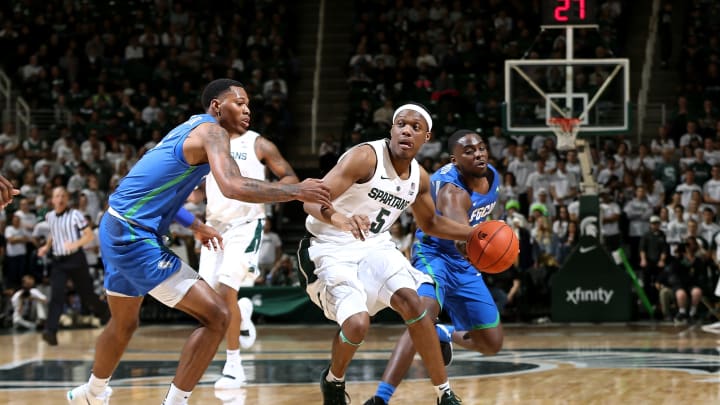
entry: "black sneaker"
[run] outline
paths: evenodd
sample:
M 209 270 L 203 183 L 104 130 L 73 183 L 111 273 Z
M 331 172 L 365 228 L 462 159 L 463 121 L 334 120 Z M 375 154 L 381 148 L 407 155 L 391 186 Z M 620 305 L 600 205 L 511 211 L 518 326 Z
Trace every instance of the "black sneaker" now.
M 375 396 L 365 402 L 364 405 L 388 405 L 383 399 L 377 396 Z
M 42 338 L 48 345 L 53 346 L 57 346 L 58 344 L 56 333 L 54 332 L 53 332 L 46 331 L 42 333 Z
M 443 395 L 437 402 L 437 405 L 458 405 L 462 403 L 461 399 L 454 394 L 451 390 L 447 390 Z
M 320 384 L 323 397 L 323 405 L 347 405 L 350 403 L 349 396 L 345 391 L 345 381 L 328 382 L 326 379 L 329 371 L 329 367 L 324 369 L 321 375 L 321 380 Z

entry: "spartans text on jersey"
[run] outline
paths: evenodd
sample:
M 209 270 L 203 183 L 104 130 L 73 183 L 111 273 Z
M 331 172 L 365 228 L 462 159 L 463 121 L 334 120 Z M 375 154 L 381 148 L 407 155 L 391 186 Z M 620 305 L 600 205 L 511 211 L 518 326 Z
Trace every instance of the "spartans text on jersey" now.
M 402 198 L 377 188 L 373 187 L 368 194 L 368 197 L 388 206 L 400 210 L 405 210 L 409 206 L 410 202 Z

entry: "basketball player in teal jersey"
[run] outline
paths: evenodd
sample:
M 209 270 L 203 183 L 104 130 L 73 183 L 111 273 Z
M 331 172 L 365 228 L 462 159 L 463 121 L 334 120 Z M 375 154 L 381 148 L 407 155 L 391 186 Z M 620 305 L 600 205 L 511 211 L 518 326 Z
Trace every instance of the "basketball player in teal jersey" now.
M 456 242 L 427 235 L 420 226 L 416 234 L 417 241 L 413 247 L 413 266 L 432 277 L 434 284 L 425 283 L 417 290 L 432 319 L 436 319 L 443 308 L 452 320 L 453 326 L 438 325 L 439 331 L 447 331 L 447 336 L 439 333 L 449 346 L 451 340 L 466 348 L 488 355 L 497 353 L 502 346 L 503 334 L 498 311 L 493 299 L 482 278 L 472 264 L 468 262 L 460 251 L 464 251 L 464 246 L 456 247 Z M 488 163 L 488 151 L 486 143 L 477 133 L 467 130 L 458 130 L 448 139 L 448 148 L 451 152 L 451 162 L 437 171 L 430 177 L 431 195 L 436 207 L 436 214 L 449 218 L 459 223 L 474 226 L 488 218 L 497 201 L 497 192 L 501 179 L 495 168 Z M 374 397 L 367 401 L 364 405 L 386 405 L 409 369 L 416 351 L 407 330 L 396 345 Z
M 250 121 L 249 98 L 241 83 L 229 79 L 218 79 L 208 84 L 202 95 L 202 103 L 207 113 L 194 116 L 168 133 L 155 147 L 143 155 L 109 198 L 109 207 L 99 226 L 100 246 L 105 266 L 104 284 L 112 317 L 96 342 L 93 370 L 88 383 L 69 391 L 66 396 L 70 404 L 107 404 L 112 391 L 108 385 L 109 380 L 138 325 L 140 308 L 144 295 L 149 294 L 167 306 L 178 309 L 196 318 L 202 324 L 190 336 L 183 347 L 175 377 L 162 404 L 186 404 L 191 392 L 213 358 L 227 328 L 229 313 L 222 299 L 198 274 L 163 245 L 163 239 L 173 219 L 190 228 L 206 247 L 222 248 L 222 239 L 217 231 L 202 223 L 181 207 L 190 193 L 211 170 L 225 197 L 257 203 L 294 200 L 330 205 L 328 188 L 318 179 L 309 179 L 297 184 L 270 183 L 244 177 L 230 153 L 228 133 L 246 132 Z

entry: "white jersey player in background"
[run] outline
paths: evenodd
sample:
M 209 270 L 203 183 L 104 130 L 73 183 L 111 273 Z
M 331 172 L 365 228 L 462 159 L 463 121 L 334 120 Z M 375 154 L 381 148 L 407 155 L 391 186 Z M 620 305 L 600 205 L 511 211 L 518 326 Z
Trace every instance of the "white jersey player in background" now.
M 216 251 L 203 246 L 200 258 L 199 275 L 222 296 L 230 310 L 230 321 L 226 334 L 227 358 L 222 372 L 223 376 L 215 383 L 215 389 L 222 390 L 239 388 L 246 382 L 239 352 L 241 348 L 249 348 L 255 342 L 256 332 L 251 319 L 253 304 L 248 298 L 237 299 L 239 287 L 245 285 L 252 285 L 257 274 L 258 254 L 265 218 L 265 204 L 249 203 L 227 198 L 221 192 L 211 172 L 206 179 L 206 223 L 222 234 L 225 249 Z M 266 166 L 283 183 L 295 183 L 299 181 L 293 170 L 274 144 L 256 132 L 250 130 L 243 134 L 230 134 L 230 152 L 245 177 L 262 180 L 266 179 Z
M 438 397 L 438 405 L 460 404 L 450 388 L 433 320 L 428 316 L 415 289 L 423 282 L 433 282 L 430 278 L 414 268 L 392 241 L 389 229 L 405 209 L 411 208 L 418 226 L 430 234 L 447 239 L 465 241 L 472 228 L 436 214 L 430 191 L 429 176 L 414 159 L 422 145 L 431 138 L 432 119 L 426 109 L 416 104 L 405 104 L 395 111 L 389 139 L 360 144 L 347 151 L 322 181 L 331 191 L 332 208 L 310 203 L 304 206 L 309 215 L 305 223 L 310 236 L 302 240 L 298 251 L 301 268 L 311 300 L 323 310 L 326 317 L 338 323 L 340 328 L 332 343 L 331 364 L 321 375 L 321 387 L 324 405 L 346 405 L 345 373 L 354 354 L 362 342 L 369 328 L 370 316 L 389 306 L 399 313 L 408 327 L 411 337 L 423 360 Z

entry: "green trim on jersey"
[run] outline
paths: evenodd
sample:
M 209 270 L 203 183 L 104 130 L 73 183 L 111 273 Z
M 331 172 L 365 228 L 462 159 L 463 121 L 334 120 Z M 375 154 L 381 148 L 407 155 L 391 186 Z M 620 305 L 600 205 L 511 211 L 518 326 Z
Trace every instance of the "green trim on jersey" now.
M 142 198 L 126 212 L 123 216 L 126 218 L 131 218 L 140 208 L 157 195 L 180 182 L 190 175 L 198 167 L 189 167 L 186 171 L 179 176 L 155 189 Z

